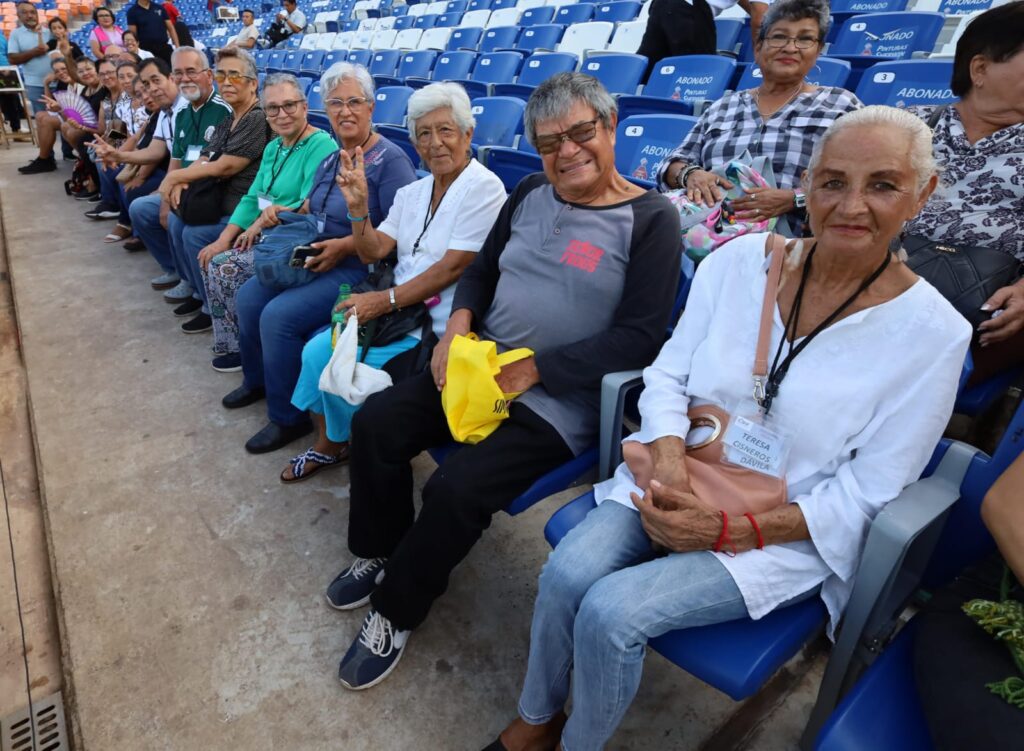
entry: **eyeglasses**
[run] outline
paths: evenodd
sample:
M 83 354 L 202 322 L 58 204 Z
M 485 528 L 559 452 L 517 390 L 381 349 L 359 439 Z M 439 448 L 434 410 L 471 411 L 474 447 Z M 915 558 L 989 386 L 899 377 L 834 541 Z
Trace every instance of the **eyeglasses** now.
M 809 49 L 819 44 L 820 39 L 818 37 L 810 36 L 791 37 L 785 34 L 779 33 L 775 33 L 766 37 L 765 41 L 770 48 L 778 49 L 785 48 L 792 41 L 795 45 L 797 49 Z
M 459 133 L 456 129 L 449 126 L 441 126 L 435 129 L 429 129 L 425 128 L 416 132 L 416 140 L 417 144 L 424 146 L 428 145 L 431 141 L 434 134 L 442 141 L 449 141 L 458 137 Z
M 230 71 L 218 71 L 214 73 L 214 78 L 217 84 L 222 84 L 226 82 L 233 86 L 240 86 L 247 80 L 257 80 L 251 76 L 236 72 Z
M 367 104 L 368 100 L 363 97 L 351 97 L 346 99 L 334 98 L 325 100 L 325 105 L 328 111 L 333 111 L 338 112 L 344 107 L 348 107 L 349 110 L 354 112 L 360 110 Z
M 535 147 L 539 154 L 549 154 L 558 151 L 564 141 L 570 140 L 577 144 L 581 144 L 593 139 L 596 135 L 599 116 L 593 120 L 579 123 L 567 130 L 559 133 L 535 136 Z
M 180 80 L 186 77 L 190 79 L 194 79 L 199 76 L 199 75 L 208 71 L 208 69 L 199 69 L 190 68 L 182 70 L 172 70 L 172 77 L 177 80 Z
M 273 118 L 279 115 L 282 111 L 289 115 L 294 114 L 300 105 L 305 103 L 303 100 L 291 100 L 278 105 L 268 105 L 263 108 L 269 118 Z

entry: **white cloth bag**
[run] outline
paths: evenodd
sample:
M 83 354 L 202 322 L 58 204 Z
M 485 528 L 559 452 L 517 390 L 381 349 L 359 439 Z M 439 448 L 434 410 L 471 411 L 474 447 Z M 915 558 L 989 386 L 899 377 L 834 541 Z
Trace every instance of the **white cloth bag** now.
M 369 396 L 393 385 L 392 379 L 388 373 L 357 361 L 358 320 L 354 310 L 347 320 L 344 330 L 339 335 L 331 358 L 321 375 L 319 383 L 320 390 L 340 397 L 352 405 L 361 405 Z

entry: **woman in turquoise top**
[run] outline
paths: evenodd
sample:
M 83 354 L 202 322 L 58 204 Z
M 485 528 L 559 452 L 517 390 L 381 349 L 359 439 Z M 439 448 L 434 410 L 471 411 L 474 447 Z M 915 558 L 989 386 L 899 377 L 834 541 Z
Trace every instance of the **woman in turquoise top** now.
M 265 148 L 258 172 L 249 190 L 239 203 L 217 240 L 200 251 L 199 258 L 207 290 L 214 330 L 214 368 L 226 372 L 240 369 L 237 316 L 235 309 L 235 295 L 240 286 L 254 274 L 252 244 L 262 230 L 277 224 L 277 211 L 301 209 L 314 184 L 314 178 L 322 161 L 336 152 L 336 144 L 329 134 L 309 125 L 304 93 L 294 76 L 286 74 L 268 76 L 261 96 L 263 108 L 271 128 L 277 136 Z

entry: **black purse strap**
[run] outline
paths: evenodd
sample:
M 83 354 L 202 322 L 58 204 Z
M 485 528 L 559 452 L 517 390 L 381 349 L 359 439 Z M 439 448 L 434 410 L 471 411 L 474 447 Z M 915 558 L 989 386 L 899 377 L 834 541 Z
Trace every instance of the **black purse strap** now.
M 935 108 L 927 120 L 927 124 L 930 130 L 934 130 L 934 129 L 944 113 L 950 105 L 948 104 L 944 104 Z

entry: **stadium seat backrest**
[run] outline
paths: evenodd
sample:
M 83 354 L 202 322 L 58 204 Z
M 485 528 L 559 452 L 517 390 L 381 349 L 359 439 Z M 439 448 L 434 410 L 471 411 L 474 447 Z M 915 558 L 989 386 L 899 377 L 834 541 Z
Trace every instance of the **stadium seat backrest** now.
M 593 19 L 595 4 L 588 2 L 585 2 L 559 6 L 554 17 L 554 22 L 566 26 L 577 23 L 584 23 Z
M 616 139 L 616 166 L 619 172 L 628 177 L 653 181 L 661 163 L 684 139 L 696 122 L 696 118 L 678 115 L 637 115 L 623 120 L 618 125 Z
M 413 28 L 415 21 L 415 17 L 409 15 L 397 17 L 393 28 L 399 31 L 405 30 Z
M 828 51 L 830 55 L 861 55 L 905 59 L 910 58 L 915 51 L 931 51 L 944 23 L 944 17 L 937 13 L 900 12 L 859 15 L 848 19 L 843 25 Z
M 300 64 L 300 71 L 313 73 L 317 75 L 321 72 L 325 52 L 321 51 L 310 51 L 305 54 Z
M 334 32 L 328 32 L 319 35 L 316 46 L 317 50 L 325 51 L 333 49 L 337 38 L 338 34 Z
M 514 146 L 515 136 L 522 133 L 523 115 L 525 104 L 522 100 L 511 97 L 481 97 L 471 101 L 471 111 L 476 121 L 473 139 L 474 144 L 480 146 Z
M 956 100 L 949 86 L 952 73 L 952 60 L 903 60 L 875 64 L 864 72 L 856 91 L 858 98 L 867 105 L 880 104 L 902 108 L 911 106 L 945 104 Z
M 455 28 L 450 37 L 446 48 L 450 50 L 467 49 L 476 49 L 483 34 L 483 29 L 479 27 Z
M 392 29 L 395 27 L 396 17 L 392 16 L 387 16 L 389 17 L 380 18 L 375 29 L 378 32 Z
M 391 49 L 396 48 L 395 41 L 399 32 L 394 29 L 388 29 L 386 30 L 379 30 L 375 32 L 370 44 L 370 48 L 374 50 Z
M 665 58 L 655 65 L 643 92 L 644 96 L 654 96 L 689 102 L 714 101 L 721 97 L 732 78 L 736 64 L 735 60 L 726 57 L 713 55 L 690 55 Z
M 849 62 L 826 57 L 819 57 L 804 79 L 813 85 L 844 87 L 850 75 L 851 67 Z M 750 64 L 744 71 L 736 87 L 737 90 L 749 89 L 758 87 L 762 80 L 762 74 L 757 64 Z
M 729 52 L 734 51 L 739 42 L 741 33 L 745 30 L 745 22 L 737 19 L 731 19 L 715 18 L 716 38 L 716 45 L 718 50 Z
M 411 88 L 403 86 L 386 86 L 378 89 L 375 93 L 375 105 L 372 117 L 373 124 L 388 123 L 398 125 L 404 125 L 408 101 L 413 92 Z
M 466 11 L 471 12 L 479 10 L 486 10 L 490 11 L 492 4 L 492 0 L 470 0 Z
M 548 78 L 558 73 L 573 71 L 576 67 L 578 58 L 574 55 L 567 53 L 537 53 L 529 57 L 524 63 L 516 83 L 533 86 L 537 86 Z
M 938 4 L 937 11 L 949 17 L 967 16 L 975 12 L 988 10 L 989 8 L 1001 3 L 997 3 L 992 0 L 941 0 Z M 915 6 L 915 10 L 929 10 L 925 7 L 920 7 L 924 4 L 920 2 Z
M 519 12 L 514 6 L 492 10 L 486 27 L 491 28 L 501 26 L 513 26 L 517 24 Z
M 551 23 L 554 15 L 555 9 L 549 6 L 543 6 L 529 9 L 523 12 L 518 21 L 519 25 L 523 27 Z
M 433 50 L 419 50 L 404 53 L 401 57 L 397 71 L 397 77 L 402 78 L 410 77 L 429 78 L 436 59 L 439 53 Z
M 310 111 L 317 111 L 321 112 L 325 111 L 321 87 L 319 82 L 314 82 L 307 92 L 307 106 Z
M 594 17 L 594 21 L 608 21 L 613 23 L 617 23 L 635 20 L 639 14 L 641 7 L 641 3 L 631 0 L 619 0 L 619 1 L 607 3 L 598 3 L 595 8 Z
M 643 56 L 629 53 L 607 53 L 588 57 L 581 66 L 581 71 L 598 79 L 611 94 L 634 94 L 647 67 L 647 58 Z
M 465 51 L 454 51 L 452 52 L 442 52 L 437 59 L 432 76 L 433 81 L 443 81 L 469 78 L 470 72 L 476 59 L 476 53 Z
M 646 22 L 642 21 L 629 21 L 618 24 L 612 38 L 607 47 L 607 51 L 612 52 L 626 52 L 631 53 L 635 52 L 639 49 L 640 43 L 646 30 Z
M 547 6 L 547 0 L 516 0 L 515 7 L 519 10 L 521 14 L 531 9 Z
M 515 47 L 517 38 L 519 36 L 520 30 L 518 26 L 505 26 L 503 27 L 487 28 L 484 32 L 479 47 L 480 53 L 496 51 L 499 48 L 508 48 Z
M 484 28 L 488 23 L 491 13 L 490 9 L 478 9 L 480 10 L 469 11 L 464 14 L 459 24 L 460 28 L 468 28 L 475 27 Z
M 448 3 L 444 0 L 434 0 L 428 4 L 427 7 L 426 14 L 439 15 L 446 12 Z
M 908 0 L 834 0 L 830 5 L 830 11 L 834 14 L 863 14 L 893 12 L 903 11 L 906 7 Z
M 436 24 L 438 16 L 434 14 L 425 14 L 417 17 L 413 25 L 413 28 L 424 30 L 433 28 Z
M 582 58 L 588 50 L 604 50 L 615 26 L 610 22 L 595 22 L 576 24 L 567 28 L 556 50 L 576 54 Z
M 371 43 L 373 38 L 374 32 L 370 30 L 360 30 L 355 33 L 349 48 L 353 50 L 362 49 L 370 49 Z
M 290 51 L 286 53 L 281 66 L 283 71 L 297 73 L 300 69 L 301 62 L 305 55 L 305 51 Z
M 504 52 L 486 53 L 478 58 L 472 72 L 471 80 L 486 83 L 499 83 L 512 82 L 518 73 L 523 61 L 522 55 L 516 52 Z
M 446 5 L 446 13 L 462 13 L 466 12 L 468 5 L 468 0 L 450 0 Z
M 377 24 L 378 18 L 366 18 L 359 21 L 358 31 L 370 31 L 375 30 Z
M 517 0 L 492 0 L 491 7 L 492 13 L 497 10 L 508 8 L 512 8 L 516 7 Z
M 544 24 L 524 28 L 519 36 L 516 47 L 529 52 L 539 49 L 553 50 L 563 36 L 564 30 L 562 26 L 555 24 Z
M 394 44 L 398 49 L 416 49 L 423 32 L 419 29 L 404 29 L 397 34 Z
M 438 27 L 453 28 L 459 25 L 463 14 L 461 13 L 446 13 L 438 16 L 434 26 Z
M 338 32 L 331 47 L 332 50 L 348 50 L 351 44 L 351 42 L 354 36 L 354 32 Z
M 373 51 L 368 49 L 354 49 L 349 51 L 346 57 L 347 62 L 365 67 L 369 65 L 373 55 Z
M 299 46 L 300 49 L 308 49 L 310 50 L 315 49 L 319 40 L 319 34 L 305 34 L 302 39 Z
M 444 50 L 447 46 L 452 30 L 451 28 L 444 27 L 442 28 L 432 28 L 424 30 L 417 47 L 419 49 L 431 49 Z
M 429 3 L 418 3 L 408 6 L 409 9 L 407 15 L 416 17 L 428 13 Z
M 378 75 L 389 76 L 394 75 L 399 61 L 402 55 L 401 51 L 393 49 L 379 50 L 374 53 L 369 66 L 369 71 L 371 75 Z

